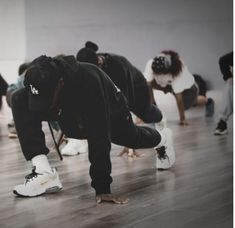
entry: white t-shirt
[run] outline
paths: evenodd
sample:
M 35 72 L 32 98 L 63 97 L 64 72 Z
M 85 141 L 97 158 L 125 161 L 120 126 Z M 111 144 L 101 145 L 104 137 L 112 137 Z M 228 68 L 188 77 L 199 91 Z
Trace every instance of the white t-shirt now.
M 170 74 L 164 74 L 156 75 L 153 71 L 151 66 L 152 66 L 153 59 L 150 59 L 147 63 L 145 69 L 144 73 L 143 73 L 147 81 L 152 81 L 153 79 L 155 80 L 157 84 L 164 88 L 165 87 L 168 85 L 171 85 L 173 90 L 175 94 L 182 92 L 187 89 L 191 88 L 195 82 L 193 75 L 190 73 L 187 67 L 183 62 L 182 59 L 182 70 L 179 75 L 173 78 L 174 77 Z

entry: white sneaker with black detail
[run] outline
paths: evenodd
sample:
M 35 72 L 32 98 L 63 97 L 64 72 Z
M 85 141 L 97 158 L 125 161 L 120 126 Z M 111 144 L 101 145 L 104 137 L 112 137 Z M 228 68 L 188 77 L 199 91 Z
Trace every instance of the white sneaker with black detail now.
M 63 187 L 60 181 L 59 176 L 55 168 L 52 168 L 52 172 L 51 173 L 47 172 L 39 173 L 35 172 L 36 168 L 34 167 L 31 174 L 29 174 L 25 177 L 25 181 L 24 184 L 18 185 L 14 187 L 13 193 L 19 196 L 28 197 L 33 197 L 48 193 L 55 193 L 60 191 Z
M 159 131 L 160 131 L 164 130 L 167 126 L 167 120 L 164 114 L 162 114 L 162 120 L 160 122 L 156 123 L 155 124 L 155 129 Z
M 77 155 L 81 153 L 85 153 L 88 152 L 88 144 L 87 140 L 82 140 L 69 138 L 68 141 L 68 143 L 62 148 L 61 153 L 63 155 L 70 156 Z
M 156 147 L 155 148 L 156 152 L 157 150 L 156 161 L 156 165 L 158 170 L 163 170 L 168 169 L 173 166 L 173 165 L 175 162 L 175 153 L 173 145 L 173 141 L 172 132 L 169 128 L 164 128 L 161 132 L 165 137 L 165 141 L 163 144 Z

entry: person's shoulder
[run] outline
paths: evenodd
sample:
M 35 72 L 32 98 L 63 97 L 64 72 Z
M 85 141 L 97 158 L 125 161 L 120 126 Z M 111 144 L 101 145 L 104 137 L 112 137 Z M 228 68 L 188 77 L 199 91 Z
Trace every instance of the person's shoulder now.
M 182 64 L 182 73 L 181 71 L 182 78 L 185 78 L 189 80 L 189 79 L 193 80 L 194 79 L 193 74 L 189 71 L 188 67 L 184 64 Z
M 53 59 L 54 63 L 56 64 L 58 68 L 66 73 L 77 72 L 78 70 L 78 63 L 74 56 L 70 55 L 69 56 L 55 57 Z
M 123 61 L 127 61 L 127 59 L 123 56 L 116 54 L 111 53 L 107 53 L 106 55 L 106 59 L 110 62 L 112 62 L 114 64 L 119 64 L 123 62 Z
M 104 73 L 100 68 L 95 65 L 90 63 L 80 62 L 79 63 L 79 69 L 78 73 L 85 76 L 86 77 L 100 77 L 101 74 L 105 74 Z

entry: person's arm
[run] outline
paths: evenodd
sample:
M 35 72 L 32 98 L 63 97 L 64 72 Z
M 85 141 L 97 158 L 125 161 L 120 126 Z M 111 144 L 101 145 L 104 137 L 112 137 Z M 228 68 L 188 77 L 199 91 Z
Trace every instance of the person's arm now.
M 184 106 L 183 97 L 182 93 L 178 93 L 176 94 L 175 95 L 176 101 L 178 109 L 180 120 L 179 124 L 182 125 L 188 125 L 188 124 L 185 117 Z
M 152 82 L 148 82 L 150 85 L 152 89 L 154 89 L 162 91 L 166 94 L 167 93 L 171 92 L 172 94 L 173 91 L 171 85 L 166 85 L 166 87 L 163 87 L 158 84 L 157 84 L 155 80 L 150 81 Z
M 107 201 L 119 204 L 126 203 L 129 201 L 124 198 L 119 198 L 112 194 L 110 187 L 112 181 L 111 172 L 111 162 L 110 158 L 111 142 L 110 109 L 109 105 L 110 105 L 107 95 L 107 88 L 104 88 L 105 82 L 105 77 L 104 72 L 100 71 L 92 66 L 86 66 L 86 69 L 84 73 L 84 81 L 85 81 L 81 90 L 82 94 L 82 106 L 83 113 L 82 118 L 87 135 L 89 152 L 89 159 L 91 164 L 90 169 L 90 175 L 92 180 L 91 185 L 96 191 L 96 202 L 100 203 L 103 201 Z

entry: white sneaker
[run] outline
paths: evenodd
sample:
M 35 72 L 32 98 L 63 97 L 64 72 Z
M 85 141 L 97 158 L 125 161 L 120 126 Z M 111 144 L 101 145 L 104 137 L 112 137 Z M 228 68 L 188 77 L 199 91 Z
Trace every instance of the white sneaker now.
M 34 167 L 31 174 L 30 174 L 25 177 L 25 181 L 24 184 L 18 185 L 14 187 L 13 193 L 19 196 L 29 197 L 33 197 L 41 195 L 47 193 L 55 193 L 61 190 L 62 190 L 63 187 L 59 179 L 58 173 L 57 172 L 55 168 L 52 168 L 52 173 L 45 172 L 43 173 L 36 173 L 35 169 L 37 169 Z
M 83 153 L 88 152 L 88 145 L 87 140 L 81 140 L 69 138 L 68 141 L 68 142 L 63 148 L 61 151 L 61 154 L 64 155 L 71 156 L 76 155 L 80 153 Z
M 173 146 L 173 142 L 172 131 L 168 128 L 166 128 L 161 131 L 161 134 L 165 135 L 166 139 L 165 143 L 159 147 L 157 147 L 155 148 L 157 152 L 156 159 L 156 163 L 157 169 L 162 170 L 169 169 L 175 162 L 175 152 Z
M 166 128 L 167 122 L 166 118 L 164 114 L 162 114 L 162 120 L 160 122 L 156 123 L 155 124 L 155 129 L 158 130 L 162 131 L 162 130 Z

